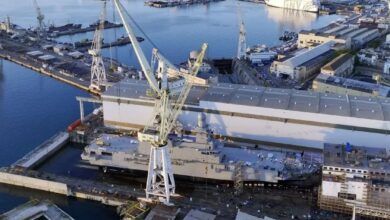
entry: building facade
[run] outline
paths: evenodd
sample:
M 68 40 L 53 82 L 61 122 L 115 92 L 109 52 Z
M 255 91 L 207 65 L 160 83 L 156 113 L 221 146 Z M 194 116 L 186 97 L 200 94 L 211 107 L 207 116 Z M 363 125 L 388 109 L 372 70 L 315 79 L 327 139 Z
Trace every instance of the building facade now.
M 385 97 L 389 97 L 390 93 L 390 87 L 382 85 L 351 79 L 340 77 L 332 76 L 324 74 L 319 74 L 314 80 L 312 85 L 312 89 L 317 92 L 333 93 L 338 94 L 344 95 L 363 96 L 369 96 L 374 97 L 378 96 Z
M 325 144 L 324 149 L 324 163 L 322 171 L 322 180 L 318 203 L 321 209 L 348 214 L 352 214 L 354 217 L 358 216 L 369 217 L 377 219 L 390 219 L 390 151 L 383 148 L 370 148 L 354 146 L 347 144 Z
M 346 77 L 352 74 L 354 66 L 354 56 L 353 56 L 349 54 L 342 54 L 337 57 L 327 64 L 321 68 L 321 73 L 324 74 L 333 76 L 337 76 Z
M 214 135 L 245 142 L 265 143 L 283 147 L 296 146 L 322 149 L 324 142 L 344 143 L 348 141 L 354 144 L 372 147 L 380 146 L 385 148 L 390 142 L 390 101 L 386 99 L 318 93 L 307 91 L 301 91 L 285 89 L 267 88 L 255 86 L 222 83 L 213 85 L 201 86 L 196 86 L 192 88 L 182 112 L 178 119 L 184 130 L 193 131 L 197 124 L 199 112 L 203 114 L 205 121 Z M 126 80 L 111 87 L 102 95 L 104 120 L 105 126 L 121 129 L 142 129 L 150 120 L 153 110 L 154 100 L 146 95 L 146 91 L 149 87 L 147 82 L 138 80 Z
M 270 70 L 271 73 L 275 74 L 279 77 L 288 77 L 294 80 L 298 81 L 302 81 L 308 78 L 314 74 L 320 71 L 320 69 L 323 65 L 333 54 L 332 48 L 335 43 L 331 41 L 317 46 L 306 51 L 304 51 L 292 56 L 283 58 L 284 59 L 274 61 L 271 65 Z

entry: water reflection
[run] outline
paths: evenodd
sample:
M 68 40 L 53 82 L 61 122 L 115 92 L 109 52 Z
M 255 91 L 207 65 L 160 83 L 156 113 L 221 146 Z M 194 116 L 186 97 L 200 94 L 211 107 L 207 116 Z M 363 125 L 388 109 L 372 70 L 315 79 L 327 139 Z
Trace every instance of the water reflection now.
M 297 31 L 310 27 L 311 24 L 317 20 L 317 15 L 318 14 L 309 12 L 294 10 L 286 9 L 271 7 L 266 7 L 266 9 L 267 17 L 275 22 L 278 26 L 279 32 L 286 30 L 295 31 Z

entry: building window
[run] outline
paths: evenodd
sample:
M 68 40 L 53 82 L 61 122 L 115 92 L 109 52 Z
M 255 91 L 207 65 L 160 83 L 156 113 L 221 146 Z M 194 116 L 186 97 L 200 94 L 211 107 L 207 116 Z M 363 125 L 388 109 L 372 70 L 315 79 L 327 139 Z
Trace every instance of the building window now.
M 339 191 L 338 196 L 340 198 L 351 200 L 356 200 L 356 195 L 354 194 L 344 193 L 340 193 Z
M 102 152 L 102 155 L 105 156 L 112 156 L 112 153 L 106 152 Z

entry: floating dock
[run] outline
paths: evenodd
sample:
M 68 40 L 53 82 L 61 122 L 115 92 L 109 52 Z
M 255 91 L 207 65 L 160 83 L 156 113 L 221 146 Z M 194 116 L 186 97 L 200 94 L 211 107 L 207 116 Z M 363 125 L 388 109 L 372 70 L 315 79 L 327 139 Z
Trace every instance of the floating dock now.
M 58 37 L 62 36 L 71 35 L 82 33 L 91 32 L 96 30 L 97 24 L 93 24 L 87 27 L 71 29 L 68 30 L 58 31 L 49 32 L 50 36 L 53 37 Z M 119 24 L 113 23 L 106 21 L 104 25 L 104 29 L 109 29 L 122 27 L 123 25 L 124 24 Z
M 130 39 L 127 37 L 121 37 L 114 41 L 109 43 L 102 43 L 101 47 L 102 49 L 107 48 L 121 46 L 123 46 L 131 43 Z M 85 44 L 83 45 L 84 44 L 80 42 L 76 42 L 74 45 L 75 49 L 79 50 L 80 51 L 86 51 L 91 48 L 92 44 L 92 40 L 87 40 Z M 144 38 L 140 37 L 137 37 L 138 41 L 139 42 L 145 41 L 144 40 Z
M 159 8 L 173 7 L 180 6 L 186 6 L 196 4 L 207 4 L 212 2 L 216 2 L 223 1 L 225 0 L 195 0 L 177 1 L 164 1 L 156 0 L 153 0 L 145 2 L 145 5 L 152 7 Z

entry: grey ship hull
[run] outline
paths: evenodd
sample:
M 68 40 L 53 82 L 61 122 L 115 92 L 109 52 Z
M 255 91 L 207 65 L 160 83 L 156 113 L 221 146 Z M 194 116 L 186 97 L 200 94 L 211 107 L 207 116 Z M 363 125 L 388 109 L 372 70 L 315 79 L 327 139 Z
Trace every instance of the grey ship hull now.
M 286 172 L 286 167 L 284 163 L 286 154 L 281 152 L 272 152 L 261 150 L 253 150 L 242 148 L 238 148 L 219 146 L 213 146 L 208 144 L 191 142 L 179 142 L 170 147 L 170 151 L 174 173 L 182 177 L 202 180 L 205 179 L 219 181 L 235 181 L 238 179 L 242 181 L 259 182 L 267 182 L 276 183 L 281 180 L 287 179 L 291 177 Z M 83 160 L 92 165 L 101 167 L 106 170 L 122 171 L 125 170 L 146 172 L 148 168 L 150 145 L 146 143 L 140 143 L 134 138 L 105 135 L 85 148 L 85 150 L 81 156 Z

